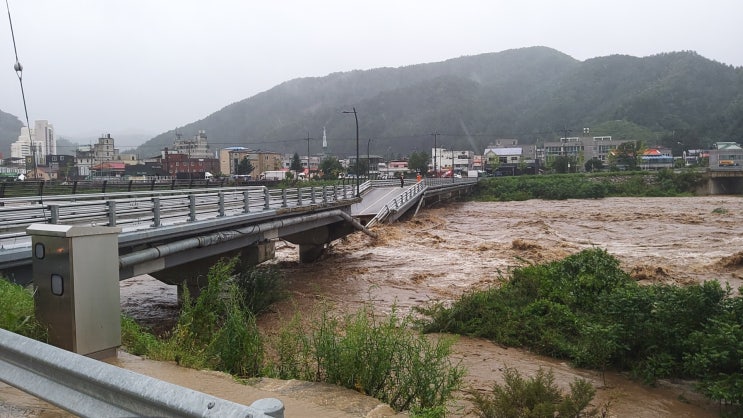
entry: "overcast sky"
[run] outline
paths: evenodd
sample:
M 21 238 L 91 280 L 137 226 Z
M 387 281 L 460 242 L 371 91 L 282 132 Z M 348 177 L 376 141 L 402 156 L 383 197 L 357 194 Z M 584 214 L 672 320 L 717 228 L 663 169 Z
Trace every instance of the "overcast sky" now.
M 292 78 L 324 76 L 333 72 L 401 66 L 530 46 L 549 46 L 580 60 L 615 54 L 639 56 L 691 49 L 712 60 L 743 67 L 743 1 L 739 0 L 594 0 L 413 0 L 329 1 L 243 0 L 8 0 L 21 64 L 30 120 L 45 119 L 54 124 L 58 136 L 76 137 L 86 135 L 144 133 L 154 135 L 196 121 L 232 103 L 254 95 Z M 0 25 L 0 108 L 25 122 L 19 84 L 12 65 L 16 62 L 5 7 Z

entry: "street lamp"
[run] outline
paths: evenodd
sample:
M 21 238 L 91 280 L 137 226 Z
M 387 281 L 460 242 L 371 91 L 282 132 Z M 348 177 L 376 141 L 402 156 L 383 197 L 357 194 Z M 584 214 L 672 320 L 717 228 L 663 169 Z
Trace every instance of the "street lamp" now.
M 437 136 L 440 134 L 437 132 L 435 132 L 431 134 L 434 138 L 434 151 L 433 155 L 434 159 L 434 177 L 438 177 L 437 162 L 438 153 L 437 144 Z
M 355 118 L 356 128 L 356 165 L 355 169 L 356 179 L 356 197 L 360 197 L 359 173 L 359 158 L 360 160 L 359 151 L 359 132 L 357 112 L 354 106 L 351 111 L 345 111 L 341 112 L 349 114 L 352 112 Z
M 310 161 L 310 141 L 311 139 L 308 131 L 306 141 L 307 139 L 307 171 L 308 169 L 307 176 L 307 180 L 309 180 L 311 176 Z

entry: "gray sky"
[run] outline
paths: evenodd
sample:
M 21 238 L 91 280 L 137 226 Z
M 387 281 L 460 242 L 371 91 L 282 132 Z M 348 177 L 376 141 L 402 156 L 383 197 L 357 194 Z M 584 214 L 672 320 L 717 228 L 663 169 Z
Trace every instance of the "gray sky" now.
M 641 56 L 690 49 L 712 60 L 743 67 L 742 0 L 594 0 L 415 0 L 329 1 L 261 0 L 9 0 L 31 123 L 38 118 L 52 122 L 59 136 L 143 133 L 155 135 L 202 118 L 229 104 L 247 98 L 293 78 L 324 76 L 333 72 L 401 66 L 537 45 L 552 47 L 580 60 L 614 54 Z M 24 120 L 19 84 L 13 68 L 15 60 L 5 7 L 0 22 L 0 109 Z

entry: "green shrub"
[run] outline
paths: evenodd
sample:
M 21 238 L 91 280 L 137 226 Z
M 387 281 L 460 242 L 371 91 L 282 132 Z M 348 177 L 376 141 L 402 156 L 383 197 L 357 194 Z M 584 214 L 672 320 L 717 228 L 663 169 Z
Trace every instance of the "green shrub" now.
M 554 373 L 550 370 L 546 372 L 540 367 L 534 377 L 524 379 L 516 369 L 510 368 L 503 369 L 504 385 L 496 383 L 490 393 L 482 393 L 473 390 L 468 392 L 468 398 L 474 403 L 476 415 L 485 418 L 509 418 L 518 417 L 551 418 L 556 416 L 565 417 L 589 417 L 600 416 L 599 411 L 595 408 L 589 411 L 583 412 L 589 405 L 595 394 L 595 390 L 589 383 L 582 379 L 577 379 L 570 384 L 571 392 L 564 396 L 554 381 Z
M 449 359 L 453 339 L 445 338 L 433 341 L 410 329 L 411 318 L 399 318 L 395 311 L 382 320 L 376 318 L 372 309 L 368 305 L 354 314 L 340 319 L 332 317 L 327 309 L 322 310 L 320 317 L 309 332 L 299 332 L 299 321 L 293 321 L 290 327 L 293 335 L 305 335 L 298 338 L 288 338 L 285 332 L 279 341 L 287 346 L 278 346 L 279 357 L 290 365 L 279 369 L 274 368 L 282 378 L 307 378 L 314 373 L 314 380 L 327 382 L 353 389 L 386 402 L 398 411 L 413 409 L 420 414 L 430 414 L 444 407 L 451 398 L 453 392 L 459 388 L 464 371 L 461 367 L 452 365 Z M 298 376 L 292 376 L 290 371 L 298 371 Z
M 478 184 L 478 192 L 473 198 L 484 201 L 518 201 L 532 199 L 560 200 L 569 199 L 593 199 L 611 196 L 679 196 L 692 195 L 704 181 L 703 174 L 686 170 L 679 173 L 669 170 L 662 170 L 657 172 L 598 173 L 564 174 L 532 176 L 513 176 L 483 179 Z
M 602 250 L 590 249 L 556 262 L 514 269 L 511 279 L 500 287 L 467 293 L 449 307 L 438 304 L 418 310 L 429 318 L 423 323 L 425 332 L 451 332 L 484 337 L 505 345 L 527 348 L 536 352 L 570 360 L 576 365 L 598 369 L 603 372 L 608 369 L 628 370 L 649 384 L 660 378 L 702 378 L 701 390 L 710 397 L 735 405 L 740 405 L 743 375 L 743 301 L 740 295 L 733 297 L 729 288 L 723 289 L 717 281 L 681 287 L 658 284 L 641 287 L 619 268 L 617 260 Z
M 42 341 L 46 341 L 47 337 L 46 331 L 36 319 L 35 315 L 34 298 L 31 290 L 18 285 L 0 277 L 0 328 L 31 338 Z
M 270 267 L 266 268 L 258 266 L 246 266 L 239 269 L 238 274 L 233 279 L 239 291 L 241 302 L 245 308 L 255 315 L 258 315 L 264 312 L 273 304 L 285 298 L 287 294 L 283 286 L 283 278 L 282 274 L 278 269 Z
M 122 315 L 121 322 L 121 335 L 122 347 L 129 353 L 139 356 L 145 356 L 157 350 L 162 343 L 158 339 L 156 336 L 141 327 L 131 318 Z

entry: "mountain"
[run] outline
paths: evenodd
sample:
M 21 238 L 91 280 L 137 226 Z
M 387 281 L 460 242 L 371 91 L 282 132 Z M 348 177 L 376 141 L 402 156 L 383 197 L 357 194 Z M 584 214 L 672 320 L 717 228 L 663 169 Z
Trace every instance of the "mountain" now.
M 525 143 L 555 140 L 564 134 L 577 135 L 587 126 L 592 134 L 644 140 L 651 144 L 664 144 L 679 152 L 681 148 L 706 148 L 718 140 L 743 141 L 743 70 L 706 59 L 693 52 L 665 53 L 642 58 L 618 55 L 596 58 L 581 62 L 550 48 L 532 47 L 403 67 L 334 73 L 324 77 L 294 79 L 247 99 L 231 104 L 203 119 L 179 128 L 179 133 L 190 136 L 205 129 L 213 146 L 243 145 L 251 148 L 300 153 L 305 149 L 307 135 L 319 140 L 324 126 L 328 132 L 329 151 L 342 157 L 355 153 L 355 122 L 352 116 L 342 112 L 357 108 L 361 153 L 373 144 L 372 153 L 385 155 L 406 154 L 416 150 L 429 152 L 433 144 L 432 132 L 440 132 L 438 146 L 481 152 L 485 146 L 500 138 L 515 138 Z M 171 131 L 155 137 L 140 147 L 140 153 L 153 154 L 172 144 L 175 133 Z M 311 147 L 312 154 L 321 151 L 317 140 Z
M 10 144 L 16 141 L 20 134 L 21 129 L 24 125 L 18 118 L 10 114 L 0 111 L 0 151 L 5 159 L 6 158 L 10 157 L 11 148 Z
M 566 133 L 573 137 L 589 127 L 591 135 L 643 140 L 650 145 L 667 145 L 678 154 L 683 149 L 708 148 L 714 141 L 743 141 L 743 67 L 734 67 L 710 60 L 690 51 L 664 53 L 646 57 L 615 55 L 580 61 L 553 49 L 542 47 L 531 47 L 402 67 L 333 73 L 323 77 L 301 78 L 287 81 L 259 94 L 231 104 L 202 119 L 178 128 L 177 133 L 188 139 L 205 129 L 213 150 L 232 145 L 282 152 L 306 154 L 309 136 L 311 154 L 320 153 L 323 128 L 327 131 L 329 152 L 343 158 L 356 153 L 356 129 L 354 115 L 345 113 L 355 108 L 358 116 L 360 153 L 369 152 L 390 157 L 417 151 L 429 152 L 434 144 L 451 149 L 468 149 L 479 153 L 496 139 L 514 138 L 525 144 L 555 140 Z M 144 157 L 158 154 L 164 147 L 171 147 L 177 132 L 169 131 L 152 138 L 135 150 Z M 13 118 L 15 129 L 11 140 L 17 138 L 20 122 Z

